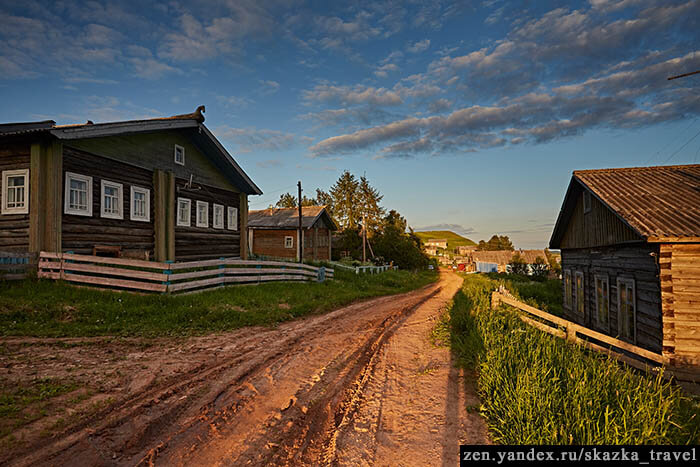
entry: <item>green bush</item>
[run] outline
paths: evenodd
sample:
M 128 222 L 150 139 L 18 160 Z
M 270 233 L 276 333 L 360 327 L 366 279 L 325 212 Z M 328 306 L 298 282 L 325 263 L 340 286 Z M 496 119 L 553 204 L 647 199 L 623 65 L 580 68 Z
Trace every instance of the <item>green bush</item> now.
M 507 444 L 676 444 L 698 443 L 700 431 L 697 402 L 683 396 L 679 389 L 659 376 L 654 377 L 638 373 L 601 354 L 593 353 L 537 330 L 522 322 L 513 311 L 502 309 L 490 311 L 490 292 L 498 283 L 485 277 L 471 276 L 466 278 L 460 297 L 456 299 L 450 313 L 453 348 L 462 364 L 474 364 L 480 374 L 478 383 L 482 406 L 493 440 Z

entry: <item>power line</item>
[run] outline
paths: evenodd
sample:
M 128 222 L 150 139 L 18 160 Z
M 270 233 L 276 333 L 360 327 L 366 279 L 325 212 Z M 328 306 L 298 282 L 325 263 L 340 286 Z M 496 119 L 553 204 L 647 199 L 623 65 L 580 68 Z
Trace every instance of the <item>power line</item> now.
M 276 196 L 275 198 L 271 198 L 264 200 L 257 200 L 248 204 L 252 205 L 256 205 L 271 202 L 277 199 Z M 268 195 L 278 193 L 282 191 L 287 190 L 296 186 L 296 184 L 294 184 L 269 192 L 267 192 Z
M 700 117 L 697 117 L 691 121 L 689 125 L 680 132 L 672 139 L 666 144 L 647 159 L 645 165 L 650 163 L 658 156 L 663 152 L 664 152 L 689 129 L 690 129 Z
M 664 162 L 665 163 L 669 161 L 677 154 L 695 139 L 696 137 L 700 135 L 700 129 L 698 132 L 687 141 L 683 145 L 667 158 Z

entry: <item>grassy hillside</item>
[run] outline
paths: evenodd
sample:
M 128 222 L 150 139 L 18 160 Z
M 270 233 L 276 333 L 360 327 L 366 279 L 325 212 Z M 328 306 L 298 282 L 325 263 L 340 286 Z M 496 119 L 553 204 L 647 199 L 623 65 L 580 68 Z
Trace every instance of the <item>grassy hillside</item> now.
M 461 236 L 451 231 L 425 231 L 423 232 L 415 232 L 418 237 L 424 242 L 431 239 L 447 239 L 448 245 L 450 249 L 460 246 L 467 246 L 476 245 L 475 242 L 467 238 Z

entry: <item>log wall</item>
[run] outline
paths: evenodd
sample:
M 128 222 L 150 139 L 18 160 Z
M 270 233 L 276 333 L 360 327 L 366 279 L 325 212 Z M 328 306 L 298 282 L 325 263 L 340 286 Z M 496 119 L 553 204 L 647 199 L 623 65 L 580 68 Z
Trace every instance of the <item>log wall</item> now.
M 700 365 L 700 244 L 661 244 L 660 249 L 661 289 L 663 316 L 663 353 L 673 365 Z
M 618 336 L 618 319 L 617 278 L 631 278 L 635 280 L 636 300 L 636 345 L 661 354 L 663 337 L 661 306 L 661 291 L 658 260 L 659 246 L 651 244 L 638 244 L 625 246 L 570 250 L 562 248 L 562 270 L 571 269 L 572 287 L 575 291 L 575 271 L 582 271 L 584 275 L 584 300 L 585 312 L 583 317 L 574 310 L 565 308 L 565 318 L 614 337 Z M 609 328 L 596 326 L 596 301 L 595 274 L 607 275 L 609 282 Z
M 17 252 L 27 252 L 29 249 L 29 214 L 9 214 L 7 215 L 0 215 L 0 251 Z M 0 149 L 0 171 L 9 170 L 30 169 L 30 153 L 31 149 L 29 144 L 13 144 L 9 145 L 5 144 Z M 0 203 L 2 203 L 3 190 L 0 190 Z M 32 201 L 30 196 L 29 202 L 31 210 Z
M 297 259 L 297 247 L 298 243 L 297 238 L 298 231 L 294 229 L 274 230 L 258 229 L 254 229 L 252 237 L 252 248 L 253 254 L 261 256 L 274 258 Z M 285 237 L 290 235 L 293 239 L 293 244 L 292 248 L 285 248 Z
M 65 214 L 62 202 L 62 251 L 72 251 L 77 254 L 92 254 L 94 245 L 119 245 L 126 256 L 144 257 L 146 252 L 152 258 L 154 249 L 154 211 L 153 172 L 145 169 L 111 159 L 105 158 L 66 146 L 64 147 L 63 176 L 63 187 L 65 187 L 65 172 L 71 172 L 92 177 L 93 201 L 93 212 L 91 217 Z M 123 184 L 123 219 L 110 219 L 100 217 L 101 197 L 101 179 Z M 149 189 L 151 198 L 151 213 L 149 222 L 130 221 L 131 198 L 130 187 L 133 185 Z
M 204 185 L 194 184 L 191 190 L 187 188 L 188 180 L 177 178 L 175 200 L 179 197 L 191 199 L 190 227 L 175 226 L 175 260 L 180 261 L 189 261 L 201 259 L 214 259 L 222 257 L 241 257 L 241 229 L 245 228 L 242 219 L 239 193 Z M 196 227 L 196 204 L 197 200 L 209 202 L 209 210 L 208 228 Z M 213 229 L 213 203 L 224 205 L 224 229 Z M 234 207 L 238 209 L 238 230 L 227 230 L 228 214 L 227 207 Z M 177 215 L 177 205 L 175 205 L 175 215 Z

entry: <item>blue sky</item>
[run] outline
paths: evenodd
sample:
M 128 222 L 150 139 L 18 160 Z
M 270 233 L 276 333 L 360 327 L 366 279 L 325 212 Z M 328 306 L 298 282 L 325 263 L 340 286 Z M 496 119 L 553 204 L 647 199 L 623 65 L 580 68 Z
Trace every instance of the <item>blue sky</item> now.
M 367 177 L 384 195 L 385 207 L 399 210 L 414 228 L 450 228 L 477 240 L 496 234 L 509 234 L 519 248 L 545 247 L 573 169 L 700 162 L 700 157 L 700 118 L 700 75 L 668 82 L 667 76 L 700 69 L 700 3 L 696 0 L 592 0 L 585 2 L 529 1 L 404 1 L 338 2 L 290 0 L 176 0 L 155 4 L 139 1 L 0 1 L 0 122 L 53 119 L 60 123 L 95 122 L 155 117 L 189 112 L 206 104 L 206 123 L 266 194 L 251 198 L 251 209 L 266 207 L 301 179 L 306 190 L 327 189 L 345 169 Z

